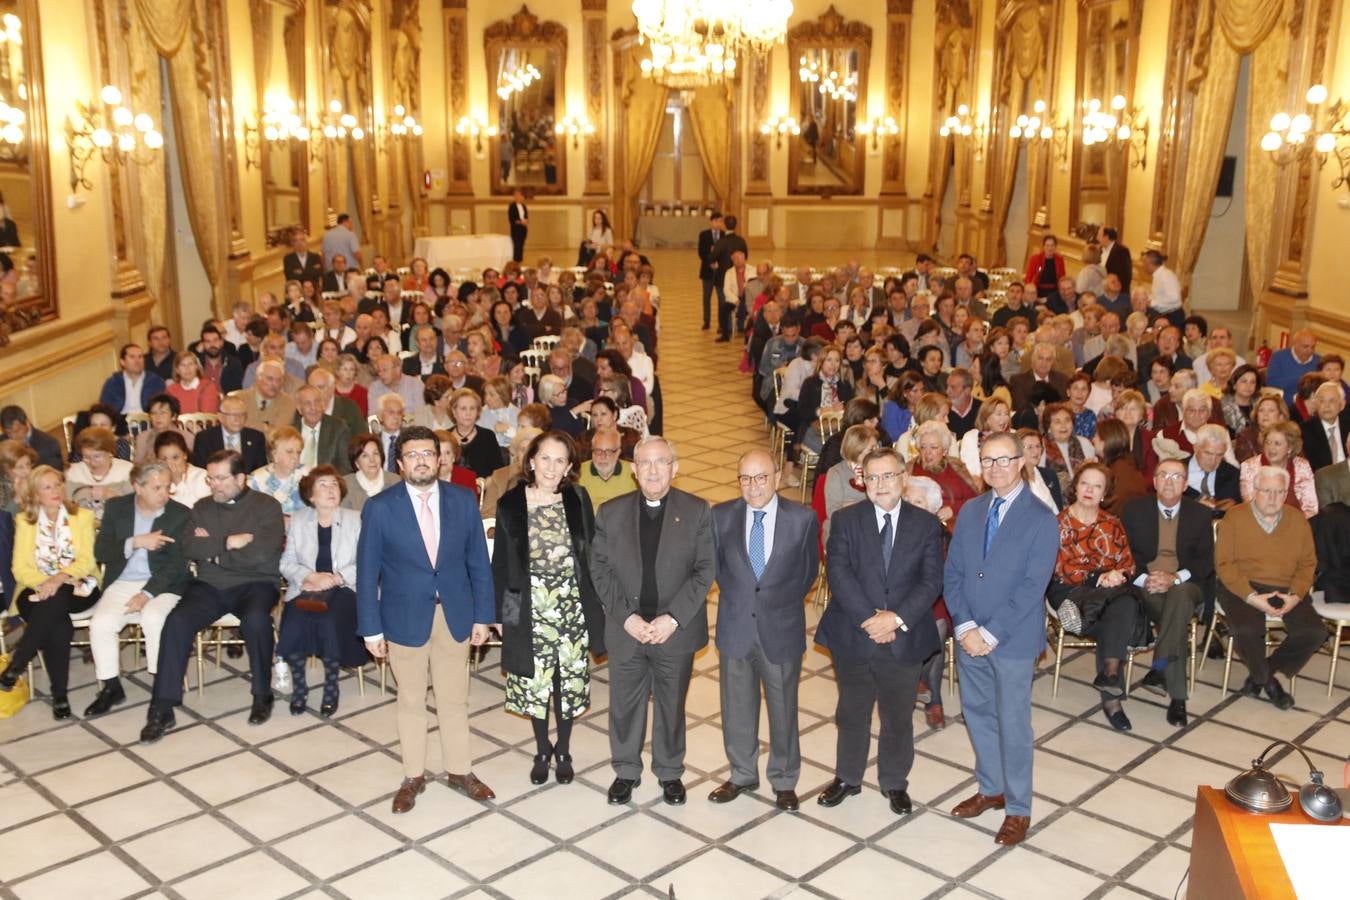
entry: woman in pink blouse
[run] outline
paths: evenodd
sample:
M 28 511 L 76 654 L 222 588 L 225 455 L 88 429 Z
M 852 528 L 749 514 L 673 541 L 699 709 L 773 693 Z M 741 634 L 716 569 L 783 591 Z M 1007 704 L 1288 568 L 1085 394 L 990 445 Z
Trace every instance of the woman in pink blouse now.
M 1284 419 L 1268 426 L 1262 433 L 1262 452 L 1243 461 L 1240 465 L 1240 490 L 1244 502 L 1252 500 L 1256 474 L 1262 466 L 1270 465 L 1286 469 L 1290 478 L 1290 489 L 1286 498 L 1286 504 L 1301 510 L 1308 519 L 1318 514 L 1319 506 L 1315 489 L 1314 473 L 1308 461 L 1300 455 L 1302 448 L 1302 435 L 1298 425 Z

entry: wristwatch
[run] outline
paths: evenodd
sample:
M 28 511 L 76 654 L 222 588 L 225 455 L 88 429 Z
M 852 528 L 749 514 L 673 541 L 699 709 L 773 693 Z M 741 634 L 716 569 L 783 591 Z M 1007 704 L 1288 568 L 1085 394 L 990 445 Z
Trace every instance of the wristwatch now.
M 1177 586 L 1182 584 L 1182 580 L 1177 576 L 1174 575 L 1173 586 Z

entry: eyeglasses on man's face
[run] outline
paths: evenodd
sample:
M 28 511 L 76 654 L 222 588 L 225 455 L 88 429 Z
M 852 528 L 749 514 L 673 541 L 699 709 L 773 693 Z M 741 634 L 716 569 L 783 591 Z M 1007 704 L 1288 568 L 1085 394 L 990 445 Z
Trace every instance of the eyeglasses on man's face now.
M 768 483 L 771 476 L 769 473 L 758 473 L 751 475 L 738 475 L 738 482 L 743 486 L 747 486 L 753 483 L 755 486 L 762 486 Z
M 406 460 L 413 461 L 420 460 L 434 460 L 438 458 L 438 453 L 434 450 L 406 450 L 401 453 L 401 457 Z
M 1186 473 L 1180 472 L 1158 472 L 1155 477 L 1160 480 L 1165 482 L 1180 481 L 1184 480 L 1186 477 Z
M 1014 456 L 982 457 L 980 459 L 981 467 L 985 469 L 995 468 L 1006 469 L 1016 460 L 1023 459 L 1021 454 Z
M 640 470 L 653 470 L 670 468 L 673 464 L 673 459 L 669 458 L 659 458 L 636 461 L 635 466 Z
M 867 485 L 888 484 L 895 482 L 902 475 L 898 470 L 864 475 L 863 480 Z
M 592 456 L 605 456 L 607 457 L 616 455 L 620 453 L 620 448 L 604 448 L 592 447 Z

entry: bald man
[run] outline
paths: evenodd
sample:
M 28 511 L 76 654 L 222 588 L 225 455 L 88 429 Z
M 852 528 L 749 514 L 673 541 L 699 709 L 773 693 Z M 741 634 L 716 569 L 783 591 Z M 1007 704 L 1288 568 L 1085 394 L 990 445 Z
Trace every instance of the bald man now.
M 781 474 L 767 450 L 757 449 L 743 454 L 738 465 L 739 499 L 723 502 L 713 508 L 713 528 L 716 551 L 716 577 L 720 590 L 717 642 L 719 658 L 723 741 L 731 769 L 727 781 L 710 793 L 710 801 L 723 804 L 758 786 L 758 730 L 761 685 L 767 701 L 771 743 L 767 771 L 778 808 L 791 812 L 800 805 L 795 790 L 801 767 L 797 692 L 806 640 L 805 598 L 817 575 L 819 559 L 817 518 L 811 509 L 777 496 Z

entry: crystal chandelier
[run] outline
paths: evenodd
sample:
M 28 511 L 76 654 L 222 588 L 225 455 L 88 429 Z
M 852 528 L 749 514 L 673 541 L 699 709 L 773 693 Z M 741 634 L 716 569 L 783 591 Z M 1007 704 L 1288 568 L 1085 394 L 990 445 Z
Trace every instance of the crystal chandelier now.
M 790 0 L 745 0 L 737 5 L 704 0 L 634 0 L 632 10 L 637 20 L 640 40 L 650 45 L 651 57 L 642 61 L 643 74 L 673 88 L 688 88 L 718 83 L 734 75 L 738 56 L 753 52 L 766 52 L 784 39 L 793 7 Z

